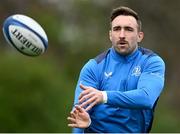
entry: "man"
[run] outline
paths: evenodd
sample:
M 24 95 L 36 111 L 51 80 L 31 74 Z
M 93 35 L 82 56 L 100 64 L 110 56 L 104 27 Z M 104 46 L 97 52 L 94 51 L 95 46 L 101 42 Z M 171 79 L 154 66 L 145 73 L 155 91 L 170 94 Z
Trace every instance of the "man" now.
M 141 29 L 141 22 L 137 13 L 128 7 L 120 7 L 113 10 L 111 16 L 111 28 L 109 32 L 109 37 L 112 43 L 112 47 L 110 49 L 99 55 L 94 59 L 89 60 L 87 64 L 82 68 L 75 92 L 75 107 L 68 118 L 69 122 L 68 126 L 73 127 L 75 132 L 84 132 L 90 133 L 94 132 L 99 133 L 114 133 L 112 132 L 121 133 L 128 132 L 138 133 L 142 132 L 145 133 L 150 131 L 152 125 L 154 108 L 164 86 L 164 81 L 165 65 L 162 59 L 156 54 L 150 50 L 143 48 L 137 45 L 142 41 L 144 35 Z

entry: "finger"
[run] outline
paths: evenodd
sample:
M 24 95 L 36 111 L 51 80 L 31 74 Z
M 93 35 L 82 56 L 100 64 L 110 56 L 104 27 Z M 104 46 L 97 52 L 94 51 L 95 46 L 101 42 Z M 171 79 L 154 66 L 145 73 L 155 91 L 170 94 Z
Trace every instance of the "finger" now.
M 84 86 L 83 84 L 80 84 L 80 88 L 84 90 L 87 90 L 88 88 L 88 86 Z
M 75 108 L 73 112 L 75 116 L 78 114 L 78 110 Z
M 89 111 L 92 107 L 96 105 L 96 102 L 94 102 L 90 104 L 85 110 L 85 111 Z
M 84 102 L 79 106 L 83 107 L 87 107 L 86 106 L 91 104 L 92 103 L 96 100 L 96 97 L 93 96 L 93 97 Z
M 74 112 L 74 111 L 70 113 L 70 115 L 72 118 L 76 118 L 76 116 Z
M 95 92 L 92 92 L 88 94 L 86 95 L 85 95 L 79 99 L 79 102 L 80 104 L 84 102 L 84 101 L 89 99 L 95 95 Z
M 69 117 L 66 119 L 72 123 L 76 123 L 76 120 L 74 118 L 70 117 Z
M 76 124 L 68 124 L 68 126 L 73 128 L 77 128 L 79 126 Z
M 88 94 L 90 94 L 88 93 L 92 91 L 88 89 L 83 91 L 82 90 L 81 94 L 80 94 L 78 99 L 81 99 L 84 95 Z
M 81 113 L 85 112 L 85 109 L 79 106 L 76 106 L 76 109 L 80 111 Z

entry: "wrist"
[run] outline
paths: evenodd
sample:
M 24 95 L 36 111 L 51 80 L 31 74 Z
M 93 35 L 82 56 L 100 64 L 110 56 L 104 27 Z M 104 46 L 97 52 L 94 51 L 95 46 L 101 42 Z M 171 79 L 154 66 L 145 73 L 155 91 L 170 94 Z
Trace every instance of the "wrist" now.
M 108 100 L 107 95 L 106 91 L 101 91 L 103 96 L 103 103 L 107 103 L 107 98 Z
M 92 121 L 91 122 L 91 118 L 89 118 L 89 122 L 87 128 L 90 126 Z

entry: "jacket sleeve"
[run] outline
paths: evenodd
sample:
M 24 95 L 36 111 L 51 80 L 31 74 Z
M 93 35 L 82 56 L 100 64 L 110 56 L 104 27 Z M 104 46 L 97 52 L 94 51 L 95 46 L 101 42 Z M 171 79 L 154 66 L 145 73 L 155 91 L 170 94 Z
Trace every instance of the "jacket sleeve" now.
M 97 65 L 97 64 L 95 60 L 93 59 L 90 60 L 85 64 L 80 73 L 80 75 L 76 86 L 75 95 L 74 102 L 74 106 L 77 105 L 78 105 L 78 98 L 80 94 L 82 91 L 82 90 L 79 85 L 82 84 L 86 86 L 90 86 L 96 88 L 98 87 L 97 76 L 97 70 L 96 72 L 97 68 L 96 69 Z M 83 133 L 84 129 L 77 128 L 73 128 L 73 133 Z M 89 113 L 91 111 L 90 109 Z
M 142 72 L 137 85 L 137 89 L 132 90 L 123 92 L 119 91 L 107 91 L 107 95 L 108 99 L 107 104 L 112 105 L 117 107 L 132 108 L 143 108 L 152 109 L 156 101 L 160 95 L 163 89 L 164 83 L 165 64 L 164 63 L 162 59 L 158 56 L 154 56 L 150 58 L 149 58 L 147 62 L 144 67 L 143 72 Z

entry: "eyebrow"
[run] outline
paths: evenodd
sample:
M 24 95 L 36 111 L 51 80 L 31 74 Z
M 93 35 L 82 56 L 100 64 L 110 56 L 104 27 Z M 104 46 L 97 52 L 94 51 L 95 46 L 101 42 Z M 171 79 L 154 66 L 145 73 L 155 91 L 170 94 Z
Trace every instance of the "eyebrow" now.
M 120 26 L 115 26 L 113 27 L 112 28 L 112 29 L 116 29 L 123 28 L 128 29 L 126 28 L 135 29 L 133 27 L 129 26 L 122 26 L 124 27 Z

